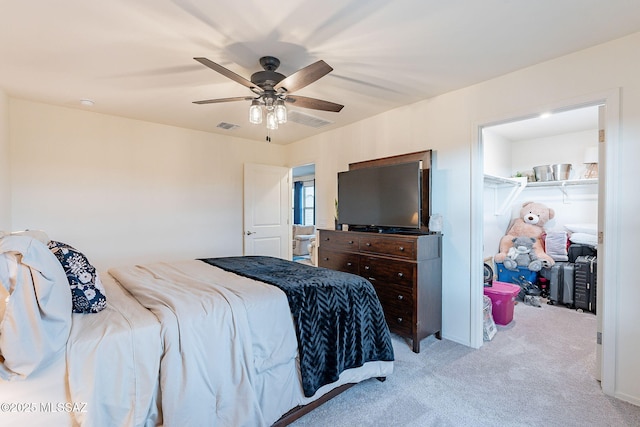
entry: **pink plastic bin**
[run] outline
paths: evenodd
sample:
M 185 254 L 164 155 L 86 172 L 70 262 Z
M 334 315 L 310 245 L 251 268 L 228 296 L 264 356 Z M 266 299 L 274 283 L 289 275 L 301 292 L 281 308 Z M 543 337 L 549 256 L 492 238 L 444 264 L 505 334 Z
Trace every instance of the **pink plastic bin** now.
M 514 307 L 516 297 L 520 291 L 520 285 L 496 281 L 493 281 L 491 287 L 484 287 L 484 294 L 490 298 L 492 302 L 492 313 L 495 323 L 502 325 L 508 325 L 513 319 Z

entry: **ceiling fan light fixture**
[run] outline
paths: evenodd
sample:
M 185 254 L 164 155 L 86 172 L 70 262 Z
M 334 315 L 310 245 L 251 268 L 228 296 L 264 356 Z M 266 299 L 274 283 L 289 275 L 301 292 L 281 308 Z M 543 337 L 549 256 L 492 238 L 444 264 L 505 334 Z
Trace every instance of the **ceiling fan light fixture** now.
M 287 110 L 284 104 L 284 100 L 278 99 L 275 103 L 275 114 L 277 121 L 279 124 L 283 124 L 287 122 Z
M 253 100 L 250 107 L 249 112 L 249 119 L 250 123 L 254 124 L 258 124 L 262 123 L 263 118 L 262 117 L 262 108 L 258 100 Z
M 268 111 L 266 115 L 266 125 L 267 129 L 272 130 L 278 129 L 278 119 L 277 121 L 276 115 L 274 111 Z
M 265 107 L 267 111 L 272 111 L 274 108 L 274 99 L 273 97 L 269 95 L 265 95 L 264 99 Z

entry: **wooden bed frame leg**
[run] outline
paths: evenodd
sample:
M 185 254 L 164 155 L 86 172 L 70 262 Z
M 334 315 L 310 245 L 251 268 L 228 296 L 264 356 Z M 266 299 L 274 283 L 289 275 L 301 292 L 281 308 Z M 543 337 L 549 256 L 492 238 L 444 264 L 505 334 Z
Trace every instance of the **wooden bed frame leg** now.
M 355 385 L 357 383 L 347 383 L 332 390 L 317 400 L 305 405 L 294 408 L 282 416 L 279 420 L 274 423 L 271 427 L 284 427 L 303 416 L 324 403 Z M 386 377 L 375 377 L 378 381 L 382 382 L 386 381 Z
M 296 407 L 292 409 L 281 417 L 279 420 L 274 423 L 271 427 L 284 427 L 303 416 L 324 403 L 355 385 L 357 383 L 347 383 L 330 391 L 318 399 L 307 404 Z

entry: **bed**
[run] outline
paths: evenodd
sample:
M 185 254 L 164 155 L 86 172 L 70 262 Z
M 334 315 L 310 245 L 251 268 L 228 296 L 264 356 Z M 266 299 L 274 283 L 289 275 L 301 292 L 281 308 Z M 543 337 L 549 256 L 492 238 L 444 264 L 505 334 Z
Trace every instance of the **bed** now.
M 358 282 L 355 293 L 346 297 L 336 298 L 343 290 L 332 281 L 335 273 L 309 266 L 297 272 L 305 285 L 301 290 L 269 282 L 290 275 L 290 268 L 299 269 L 300 264 L 266 257 L 254 258 L 234 257 L 157 263 L 118 267 L 101 274 L 108 298 L 107 308 L 96 314 L 72 314 L 68 340 L 63 349 L 25 379 L 0 380 L 0 401 L 11 404 L 13 411 L 0 412 L 0 422 L 34 425 L 184 426 L 189 425 L 227 426 L 258 426 L 285 425 L 305 411 L 355 383 L 376 378 L 382 379 L 393 373 L 393 348 L 379 303 L 370 284 Z M 331 331 L 338 344 L 327 353 L 327 337 L 318 340 L 322 351 L 308 344 L 309 329 L 301 330 L 301 322 L 309 322 L 309 317 L 323 320 L 313 327 Z M 340 310 L 316 315 L 323 288 L 334 289 L 331 304 L 341 306 Z M 270 277 L 259 280 L 249 266 L 261 265 Z M 353 281 L 357 276 L 341 273 L 341 280 Z M 57 411 L 52 411 L 48 403 L 64 405 Z M 332 283 L 317 282 L 323 273 Z M 353 296 L 358 293 L 368 296 L 363 300 Z M 300 303 L 296 312 L 291 301 Z

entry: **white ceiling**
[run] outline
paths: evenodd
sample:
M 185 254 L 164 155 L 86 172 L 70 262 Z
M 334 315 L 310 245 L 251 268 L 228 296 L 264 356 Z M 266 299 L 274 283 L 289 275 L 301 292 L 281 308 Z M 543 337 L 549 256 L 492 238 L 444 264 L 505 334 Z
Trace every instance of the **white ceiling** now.
M 251 91 L 194 61 L 193 57 L 205 57 L 248 79 L 252 73 L 260 70 L 257 58 L 267 55 L 277 56 L 282 63 L 278 71 L 286 75 L 323 58 L 335 71 L 295 93 L 346 105 L 340 113 L 290 108 L 333 123 L 320 129 L 290 122 L 271 134 L 273 143 L 285 144 L 392 109 L 508 73 L 565 54 L 640 31 L 640 2 L 633 0 L 505 0 L 282 0 L 269 2 L 257 0 L 112 0 L 105 2 L 82 0 L 0 0 L 0 85 L 10 96 L 30 100 L 263 141 L 267 132 L 262 125 L 248 124 L 248 101 L 219 104 L 195 105 L 196 100 L 252 95 Z M 216 128 L 220 121 L 240 126 L 232 131 Z M 94 107 L 83 106 L 78 101 L 85 98 L 95 101 Z
M 576 132 L 598 129 L 598 106 L 590 106 L 552 113 L 492 126 L 485 128 L 491 132 L 500 135 L 504 138 L 512 142 L 542 138 Z

